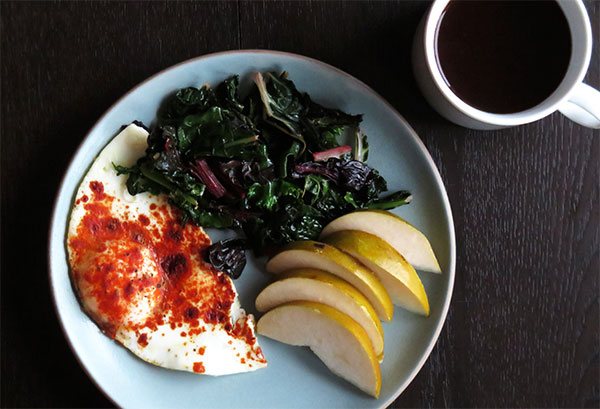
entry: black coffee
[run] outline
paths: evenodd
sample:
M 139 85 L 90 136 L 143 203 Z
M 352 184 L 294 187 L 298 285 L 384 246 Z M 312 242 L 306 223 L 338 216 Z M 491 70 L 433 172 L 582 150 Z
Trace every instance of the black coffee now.
M 456 95 L 470 105 L 484 111 L 495 113 L 512 113 L 522 111 L 538 105 L 556 89 L 565 75 L 571 54 L 571 36 L 566 18 L 556 1 L 531 0 L 527 1 L 473 1 L 451 0 L 445 10 L 437 29 L 436 52 L 439 66 L 447 83 Z

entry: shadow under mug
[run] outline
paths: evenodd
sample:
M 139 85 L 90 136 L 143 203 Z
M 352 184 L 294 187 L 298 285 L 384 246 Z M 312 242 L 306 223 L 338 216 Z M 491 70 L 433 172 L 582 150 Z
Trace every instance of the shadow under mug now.
M 564 78 L 552 94 L 539 104 L 524 111 L 506 114 L 491 113 L 480 110 L 466 103 L 453 92 L 445 81 L 439 67 L 435 53 L 436 31 L 445 10 L 451 0 L 436 0 L 422 19 L 417 29 L 413 43 L 412 56 L 413 71 L 420 89 L 432 107 L 447 119 L 459 125 L 473 129 L 490 130 L 519 125 L 538 120 L 558 110 L 573 121 L 590 128 L 600 129 L 600 92 L 582 82 L 590 62 L 592 47 L 592 35 L 589 17 L 582 0 L 556 0 L 565 15 L 571 35 L 572 44 L 570 61 Z

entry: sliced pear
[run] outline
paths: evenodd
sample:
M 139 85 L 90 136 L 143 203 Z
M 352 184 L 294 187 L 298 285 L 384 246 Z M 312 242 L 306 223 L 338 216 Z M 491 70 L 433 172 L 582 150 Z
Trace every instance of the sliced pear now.
M 298 346 L 308 346 L 331 371 L 374 397 L 378 397 L 381 386 L 381 374 L 378 362 L 369 339 L 363 328 L 347 315 L 329 306 L 319 303 L 304 301 L 295 301 L 278 306 L 261 317 L 257 324 L 257 333 L 287 344 Z
M 340 217 L 329 223 L 323 230 L 320 236 L 321 240 L 329 235 L 341 230 L 358 230 L 373 234 L 384 240 L 398 251 L 415 269 L 430 272 L 441 273 L 441 269 L 430 244 L 425 236 L 408 222 L 392 213 L 384 210 L 359 210 Z
M 316 268 L 333 274 L 347 281 L 361 292 L 371 303 L 380 319 L 387 321 L 391 321 L 393 314 L 393 305 L 389 296 L 381 282 L 376 278 L 374 274 L 350 256 L 330 245 L 314 241 L 307 240 L 289 243 L 267 263 L 266 270 L 271 273 L 280 273 L 290 269 L 303 268 Z
M 393 303 L 416 313 L 427 316 L 429 315 L 429 307 L 427 295 L 421 281 L 413 267 L 406 261 L 404 257 L 386 242 L 375 235 L 356 230 L 346 230 L 334 233 L 326 237 L 325 241 L 355 258 L 376 274 L 386 289 Z
M 366 332 L 372 344 L 374 351 L 380 363 L 383 357 L 383 330 L 379 319 L 374 309 L 367 299 L 356 289 L 342 279 L 321 270 L 313 269 L 295 269 L 283 273 L 279 279 L 265 288 L 257 297 L 255 302 L 257 311 L 264 312 L 285 303 L 292 301 L 313 301 L 328 305 L 347 315 L 357 322 Z

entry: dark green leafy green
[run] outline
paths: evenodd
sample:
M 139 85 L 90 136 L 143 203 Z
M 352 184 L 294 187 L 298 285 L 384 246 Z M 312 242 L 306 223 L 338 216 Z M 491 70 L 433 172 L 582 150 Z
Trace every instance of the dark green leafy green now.
M 192 87 L 184 88 L 167 98 L 159 110 L 156 124 L 150 131 L 146 155 L 130 168 L 114 165 L 118 174 L 127 174 L 127 188 L 132 195 L 144 192 L 167 195 L 171 204 L 182 210 L 182 222 L 217 228 L 235 228 L 243 230 L 257 252 L 264 253 L 282 244 L 297 240 L 317 238 L 323 226 L 335 218 L 359 208 L 389 209 L 410 202 L 410 193 L 403 191 L 379 198 L 387 188 L 384 178 L 365 163 L 368 153 L 367 137 L 360 130 L 361 115 L 352 115 L 317 104 L 306 94 L 299 91 L 285 73 L 266 72 L 254 74 L 255 87 L 243 99 L 239 92 L 239 77 L 232 76 L 220 83 L 214 90 L 207 84 L 198 89 Z M 236 241 L 214 249 L 214 258 L 229 266 L 232 276 L 237 276 L 241 249 Z M 340 144 L 340 139 L 348 134 L 355 135 L 353 150 Z
M 367 140 L 367 136 L 358 128 L 355 133 L 355 141 L 353 153 L 353 158 L 359 161 L 364 162 L 368 159 L 369 147 Z
M 177 126 L 182 118 L 192 113 L 199 113 L 205 111 L 217 103 L 216 97 L 214 92 L 209 86 L 205 85 L 200 90 L 192 87 L 184 88 L 180 90 L 172 97 L 167 99 L 161 108 L 158 113 L 158 118 L 159 126 L 170 125 Z
M 324 226 L 322 213 L 314 207 L 306 204 L 300 199 L 296 199 L 289 196 L 283 196 L 280 201 L 279 210 L 263 218 L 254 217 L 244 224 L 244 230 L 247 236 L 252 238 L 252 244 L 255 250 L 259 254 L 270 254 L 278 245 L 298 240 L 315 239 L 320 233 Z
M 240 102 L 238 93 L 239 81 L 239 76 L 235 75 L 230 77 L 225 80 L 218 86 L 216 91 L 218 99 L 228 108 L 234 111 L 241 113 L 244 109 L 244 105 Z
M 412 200 L 412 196 L 410 192 L 406 191 L 399 191 L 381 198 L 375 200 L 366 207 L 370 209 L 377 209 L 388 210 L 402 205 L 409 204 Z
M 283 197 L 290 196 L 288 197 L 298 198 L 302 195 L 302 190 L 293 184 L 283 179 L 278 179 L 274 181 L 269 181 L 263 184 L 255 183 L 248 188 L 245 207 L 248 209 L 257 208 L 271 212 L 279 210 L 278 200 Z

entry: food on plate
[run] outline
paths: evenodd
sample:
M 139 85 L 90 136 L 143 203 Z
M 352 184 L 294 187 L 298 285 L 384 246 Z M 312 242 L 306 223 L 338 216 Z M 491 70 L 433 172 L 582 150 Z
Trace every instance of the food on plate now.
M 274 273 L 281 273 L 290 269 L 303 268 L 310 268 L 323 270 L 344 279 L 359 290 L 370 302 L 381 320 L 391 321 L 393 314 L 393 305 L 387 292 L 381 283 L 372 272 L 350 256 L 330 245 L 314 241 L 307 240 L 293 242 L 284 246 L 281 251 L 268 261 L 266 268 L 267 272 Z
M 415 269 L 430 272 L 441 273 L 441 269 L 430 244 L 425 236 L 408 222 L 392 213 L 382 210 L 359 210 L 340 217 L 334 220 L 325 227 L 320 235 L 321 240 L 334 232 L 345 230 L 360 230 L 377 236 L 384 240 L 399 252 Z
M 347 315 L 329 306 L 319 303 L 304 301 L 295 301 L 278 306 L 268 312 L 259 319 L 257 326 L 257 333 L 285 343 L 297 346 L 308 346 L 331 371 L 350 382 L 365 392 L 375 397 L 379 396 L 381 385 L 381 374 L 378 362 L 369 339 L 363 328 Z
M 369 337 L 375 353 L 381 362 L 383 358 L 383 349 L 384 343 L 381 323 L 374 309 L 367 299 L 355 288 L 345 281 L 324 271 L 315 269 L 294 269 L 281 274 L 277 280 L 262 290 L 255 302 L 257 311 L 266 312 L 282 304 L 293 301 L 311 301 L 328 305 L 347 315 L 361 325 Z
M 361 230 L 346 230 L 341 227 L 361 223 L 363 219 L 353 219 L 339 223 L 334 219 L 327 234 L 323 233 L 324 242 L 305 240 L 289 243 L 268 261 L 266 268 L 268 272 L 280 274 L 278 279 L 265 288 L 256 299 L 256 307 L 260 312 L 268 311 L 257 323 L 257 332 L 282 342 L 294 345 L 308 345 L 332 371 L 377 398 L 380 385 L 373 394 L 372 378 L 356 378 L 359 364 L 354 363 L 341 369 L 338 361 L 347 362 L 347 353 L 340 354 L 336 347 L 340 342 L 341 335 L 330 328 L 345 327 L 344 335 L 349 339 L 348 332 L 361 339 L 346 323 L 352 321 L 359 326 L 370 340 L 369 347 L 380 363 L 383 359 L 383 334 L 381 324 L 375 315 L 386 321 L 390 321 L 394 312 L 391 302 L 418 314 L 429 316 L 429 302 L 423 285 L 415 270 L 397 250 L 380 237 Z M 304 325 L 305 320 L 316 319 L 315 315 L 321 319 L 310 331 L 296 330 L 290 322 L 298 321 Z M 337 326 L 330 323 L 324 324 L 324 316 L 337 319 Z M 379 216 L 387 212 L 375 210 L 358 212 L 362 214 L 372 212 Z M 412 254 L 410 246 L 413 241 L 402 245 Z M 410 228 L 419 234 L 418 239 L 423 235 L 411 226 Z M 367 367 L 366 361 L 359 365 Z M 421 240 L 416 246 L 423 246 Z M 376 386 L 382 382 L 378 378 Z M 404 226 L 408 224 L 401 219 Z
M 374 235 L 358 230 L 341 230 L 326 236 L 324 241 L 350 255 L 356 259 L 374 273 L 386 289 L 393 303 L 411 311 L 425 316 L 429 316 L 429 303 L 424 287 L 414 268 L 406 261 L 404 257 L 385 241 Z
M 245 314 L 238 301 L 236 290 L 230 277 L 203 260 L 211 241 L 201 227 L 181 223 L 181 211 L 168 204 L 167 196 L 148 193 L 130 195 L 126 186 L 127 177 L 116 174 L 112 163 L 133 166 L 146 149 L 148 133 L 143 127 L 132 124 L 119 133 L 104 149 L 90 167 L 76 194 L 69 224 L 67 242 L 72 281 L 84 309 L 105 334 L 119 342 L 144 361 L 167 368 L 214 375 L 251 371 L 266 367 L 266 361 L 255 337 L 253 316 Z
M 128 126 L 107 145 L 89 169 L 77 192 L 70 220 L 67 241 L 72 280 L 84 309 L 102 331 L 144 360 L 167 368 L 214 375 L 252 371 L 267 366 L 255 335 L 254 318 L 241 308 L 233 280 L 239 277 L 246 263 L 244 250 L 251 245 L 257 254 L 277 254 L 267 263 L 267 272 L 282 273 L 255 301 L 258 311 L 267 311 L 256 326 L 259 333 L 293 345 L 309 345 L 331 370 L 373 396 L 379 396 L 381 381 L 378 359 L 383 359 L 383 332 L 380 320 L 391 321 L 394 309 L 388 290 L 398 304 L 428 315 L 427 297 L 413 268 L 392 248 L 381 245 L 378 238 L 358 231 L 347 237 L 337 232 L 349 224 L 365 224 L 359 214 L 376 215 L 375 228 L 389 209 L 409 203 L 412 197 L 406 190 L 379 197 L 387 188 L 386 180 L 366 162 L 369 150 L 366 136 L 359 127 L 362 115 L 352 115 L 316 104 L 306 93 L 299 92 L 285 73 L 255 73 L 253 88 L 242 99 L 237 75 L 228 78 L 215 87 L 183 88 L 165 101 L 151 130 L 136 122 Z M 408 256 L 428 267 L 436 261 L 426 238 L 399 217 L 389 224 L 401 225 Z M 213 244 L 202 228 L 235 228 L 248 239 L 233 238 Z M 401 240 L 388 228 L 382 238 L 395 247 Z M 372 237 L 365 252 L 356 240 L 365 235 Z M 313 241 L 321 234 L 344 252 L 329 244 Z
M 159 111 L 157 121 L 150 134 L 146 154 L 135 163 L 127 164 L 115 162 L 116 169 L 126 176 L 129 194 L 147 193 L 168 196 L 169 202 L 180 210 L 183 220 L 204 227 L 242 229 L 257 253 L 270 254 L 277 246 L 302 239 L 316 239 L 324 226 L 335 218 L 359 208 L 391 208 L 408 203 L 411 193 L 402 191 L 380 198 L 380 194 L 387 190 L 386 181 L 377 171 L 366 164 L 368 145 L 366 136 L 359 128 L 362 116 L 349 114 L 317 104 L 305 93 L 298 91 L 286 72 L 279 74 L 268 72 L 254 74 L 255 86 L 243 97 L 239 96 L 238 76 L 229 77 L 214 88 L 210 86 L 183 88 L 167 99 Z

